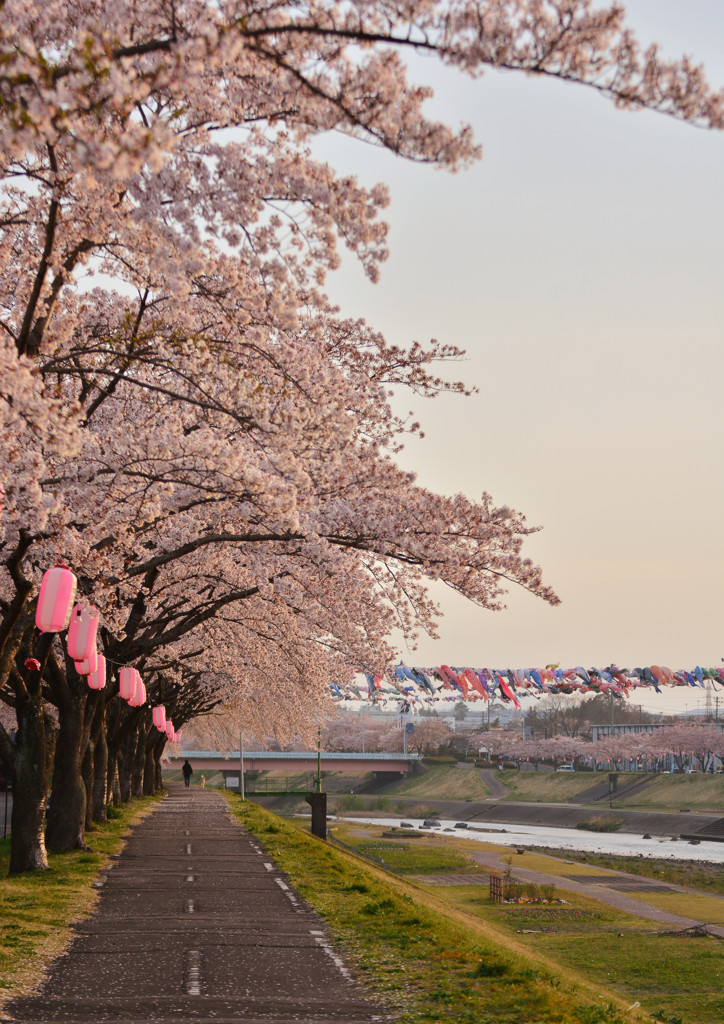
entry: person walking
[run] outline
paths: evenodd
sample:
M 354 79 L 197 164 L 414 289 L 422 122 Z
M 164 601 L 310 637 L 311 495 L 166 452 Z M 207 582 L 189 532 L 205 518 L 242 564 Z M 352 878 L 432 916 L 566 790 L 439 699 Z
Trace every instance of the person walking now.
M 193 770 L 188 760 L 185 760 L 182 766 L 182 772 L 184 780 L 185 786 L 188 788 L 190 785 L 190 778 L 193 773 Z

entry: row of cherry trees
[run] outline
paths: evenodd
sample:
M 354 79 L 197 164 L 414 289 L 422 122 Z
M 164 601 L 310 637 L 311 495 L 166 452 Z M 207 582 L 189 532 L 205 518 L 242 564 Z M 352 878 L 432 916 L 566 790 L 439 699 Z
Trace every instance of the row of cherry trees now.
M 143 673 L 152 703 L 164 703 L 175 728 L 223 703 L 256 731 L 298 732 L 321 716 L 329 682 L 353 666 L 373 668 L 389 663 L 392 628 L 412 640 L 419 629 L 434 631 L 436 611 L 426 584 L 438 579 L 484 608 L 497 609 L 509 581 L 552 603 L 558 600 L 520 549 L 529 529 L 521 515 L 491 501 L 433 495 L 396 467 L 394 456 L 413 423 L 392 412 L 391 392 L 405 388 L 423 396 L 464 386 L 445 383 L 432 367 L 461 353 L 434 341 L 398 349 L 361 321 L 344 319 L 320 290 L 344 244 L 374 279 L 386 255 L 385 188 L 363 186 L 313 157 L 313 138 L 334 130 L 409 158 L 456 169 L 478 156 L 468 128 L 454 131 L 424 116 L 428 90 L 409 84 L 401 54 L 410 48 L 428 52 L 474 76 L 490 65 L 585 83 L 622 106 L 649 107 L 698 124 L 722 128 L 724 103 L 689 61 L 666 65 L 652 49 L 641 54 L 615 7 L 596 13 L 587 0 L 424 0 L 411 6 L 364 0 L 354 4 L 178 0 L 10 2 L 0 30 L 0 469 L 4 503 L 0 525 L 0 698 L 13 717 L 0 719 L 0 753 L 14 784 L 11 871 L 43 868 L 47 850 L 80 846 L 93 818 L 104 818 L 107 799 L 155 789 L 165 736 L 152 730 L 148 707 L 130 709 L 119 698 L 115 673 L 104 691 L 90 693 L 56 635 L 36 631 L 33 610 L 41 575 L 60 558 L 79 579 L 79 597 L 102 610 L 101 647 L 111 667 L 133 664 Z M 54 791 L 45 823 L 50 774 Z
M 523 738 L 520 734 L 503 730 L 453 731 L 442 719 L 419 719 L 414 720 L 414 732 L 406 737 L 407 751 L 428 754 L 446 752 L 453 739 L 466 742 L 470 751 L 486 750 L 495 758 L 507 757 L 519 761 L 609 765 L 621 762 L 643 762 L 649 766 L 660 767 L 670 759 L 680 771 L 686 766 L 703 770 L 711 766 L 715 757 L 724 760 L 724 731 L 709 724 L 685 724 L 673 722 L 656 728 L 649 732 L 629 732 L 603 737 L 596 741 L 575 736 L 558 735 L 551 737 Z M 405 723 L 385 722 L 370 716 L 343 714 L 322 731 L 323 750 L 333 751 L 398 751 L 402 749 Z
M 560 735 L 548 738 L 522 739 L 503 732 L 479 733 L 480 745 L 498 757 L 506 755 L 520 761 L 550 760 L 556 762 L 611 764 L 624 761 L 630 762 L 639 760 L 649 765 L 661 766 L 669 756 L 680 770 L 687 766 L 703 769 L 710 766 L 714 757 L 724 759 L 724 731 L 711 725 L 694 725 L 673 723 L 647 732 L 630 732 L 605 736 L 594 742 L 577 737 Z

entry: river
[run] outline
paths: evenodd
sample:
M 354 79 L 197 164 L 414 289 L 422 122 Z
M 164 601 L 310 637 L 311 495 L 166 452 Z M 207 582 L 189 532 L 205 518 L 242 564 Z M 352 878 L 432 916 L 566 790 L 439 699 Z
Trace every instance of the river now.
M 471 840 L 515 847 L 548 847 L 564 850 L 621 855 L 638 855 L 649 858 L 695 861 L 724 864 L 724 843 L 703 839 L 697 844 L 684 840 L 655 836 L 645 840 L 640 833 L 596 833 L 579 830 L 529 825 L 500 825 L 487 829 L 478 824 L 464 829 L 454 829 L 455 820 L 435 819 L 440 821 L 440 829 L 426 829 L 427 833 L 450 829 L 458 836 Z M 419 828 L 423 819 L 407 818 L 335 817 L 328 820 L 373 824 L 393 828 L 405 821 Z

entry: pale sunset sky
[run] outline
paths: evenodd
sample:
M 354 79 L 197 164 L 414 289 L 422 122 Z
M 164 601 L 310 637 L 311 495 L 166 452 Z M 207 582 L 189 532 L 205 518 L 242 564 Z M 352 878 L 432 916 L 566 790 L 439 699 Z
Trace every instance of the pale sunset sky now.
M 328 282 L 329 293 L 348 315 L 362 316 L 395 343 L 434 338 L 466 348 L 468 358 L 448 373 L 480 388 L 474 397 L 413 401 L 427 437 L 409 443 L 399 461 L 432 490 L 478 497 L 483 490 L 544 528 L 525 546 L 563 602 L 555 609 L 519 590 L 511 590 L 506 611 L 496 614 L 478 610 L 443 588 L 435 591 L 444 611 L 438 641 L 422 637 L 417 652 L 401 651 L 408 663 L 523 667 L 558 662 L 565 666 L 666 664 L 674 669 L 721 665 L 724 598 L 724 459 L 724 133 L 705 132 L 657 114 L 619 111 L 589 89 L 492 71 L 474 82 L 427 59 L 413 59 L 411 79 L 436 89 L 429 110 L 453 125 L 469 121 L 485 151 L 481 162 L 456 176 L 403 162 L 359 143 L 329 142 L 322 150 L 338 169 L 390 185 L 390 256 L 378 285 L 370 285 L 349 257 Z M 724 3 L 710 0 L 628 0 L 628 21 L 644 44 L 657 40 L 666 56 L 690 54 L 705 65 L 712 85 L 724 87 Z

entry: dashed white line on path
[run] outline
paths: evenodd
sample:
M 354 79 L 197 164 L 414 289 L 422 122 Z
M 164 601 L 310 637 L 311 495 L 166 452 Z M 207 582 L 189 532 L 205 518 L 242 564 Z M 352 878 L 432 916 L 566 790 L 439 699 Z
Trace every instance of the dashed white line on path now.
M 199 951 L 195 950 L 188 950 L 186 956 L 186 986 L 187 994 L 193 996 L 201 994 L 201 955 Z
M 332 961 L 345 979 L 350 982 L 353 980 L 351 973 L 345 965 L 342 959 L 337 955 L 323 936 L 323 933 L 315 931 L 309 932 L 314 936 L 315 942 Z

